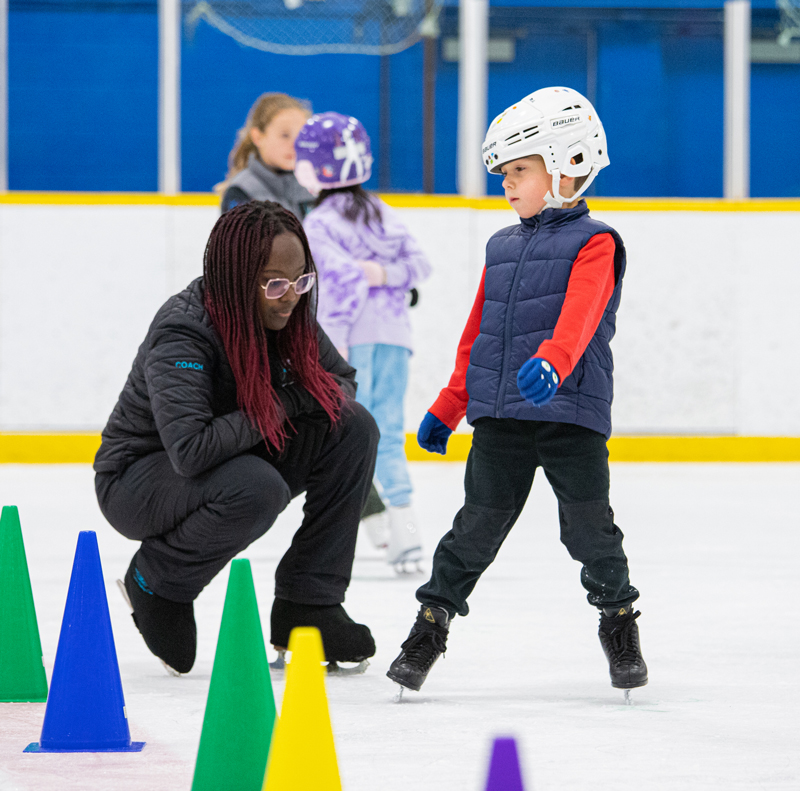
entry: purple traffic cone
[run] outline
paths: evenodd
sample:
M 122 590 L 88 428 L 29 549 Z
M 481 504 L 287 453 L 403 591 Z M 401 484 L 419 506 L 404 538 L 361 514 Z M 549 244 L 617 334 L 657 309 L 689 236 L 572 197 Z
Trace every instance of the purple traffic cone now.
M 508 737 L 497 737 L 494 741 L 488 776 L 485 791 L 524 791 L 515 738 Z

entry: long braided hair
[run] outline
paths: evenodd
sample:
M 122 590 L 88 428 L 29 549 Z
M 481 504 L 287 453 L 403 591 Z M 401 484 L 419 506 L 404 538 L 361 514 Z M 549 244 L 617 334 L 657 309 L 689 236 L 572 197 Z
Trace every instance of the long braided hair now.
M 221 337 L 236 383 L 238 405 L 258 429 L 266 441 L 280 451 L 287 440 L 287 415 L 272 386 L 269 363 L 267 334 L 259 314 L 257 293 L 260 272 L 269 259 L 274 238 L 282 233 L 293 233 L 300 239 L 305 253 L 305 272 L 316 272 L 306 236 L 300 222 L 293 214 L 274 202 L 252 201 L 235 207 L 220 217 L 211 232 L 204 255 L 204 301 L 212 322 Z M 290 360 L 293 379 L 308 391 L 322 407 L 334 425 L 341 412 L 342 394 L 334 378 L 320 365 L 317 331 L 311 292 L 302 295 L 287 324 L 276 336 L 281 360 Z

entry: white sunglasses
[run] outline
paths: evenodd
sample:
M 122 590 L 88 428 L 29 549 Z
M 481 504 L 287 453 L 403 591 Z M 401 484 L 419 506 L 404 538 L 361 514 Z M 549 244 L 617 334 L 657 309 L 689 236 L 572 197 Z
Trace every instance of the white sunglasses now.
M 316 278 L 316 274 L 312 272 L 304 274 L 294 281 L 290 281 L 285 278 L 270 279 L 263 287 L 267 299 L 278 299 L 288 292 L 289 288 L 294 287 L 296 295 L 301 295 L 309 291 L 314 285 Z

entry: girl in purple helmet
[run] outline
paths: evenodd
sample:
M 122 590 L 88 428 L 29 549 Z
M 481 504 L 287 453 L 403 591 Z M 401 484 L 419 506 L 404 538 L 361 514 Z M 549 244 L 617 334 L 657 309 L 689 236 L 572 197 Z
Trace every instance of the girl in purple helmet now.
M 372 413 L 381 431 L 375 475 L 389 508 L 385 512 L 364 518 L 365 527 L 375 546 L 387 546 L 387 561 L 401 572 L 415 566 L 421 558 L 420 532 L 411 504 L 412 489 L 404 449 L 403 406 L 412 344 L 406 294 L 430 274 L 430 264 L 395 212 L 361 185 L 371 177 L 372 157 L 370 140 L 362 124 L 355 118 L 331 112 L 311 116 L 294 141 L 297 157 L 295 176 L 317 199 L 303 223 L 320 277 L 318 320 L 341 353 L 357 370 L 357 400 Z

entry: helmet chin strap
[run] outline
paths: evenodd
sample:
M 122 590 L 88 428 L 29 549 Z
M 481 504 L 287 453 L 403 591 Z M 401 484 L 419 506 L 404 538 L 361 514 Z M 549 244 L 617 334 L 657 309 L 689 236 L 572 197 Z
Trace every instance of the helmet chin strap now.
M 565 198 L 560 195 L 559 186 L 560 188 L 560 170 L 554 169 L 552 172 L 552 181 L 551 190 L 544 197 L 547 207 L 561 209 L 564 203 L 569 202 L 570 199 Z
M 586 181 L 578 191 L 571 197 L 565 198 L 560 195 L 560 171 L 555 169 L 552 173 L 552 183 L 551 190 L 544 197 L 547 206 L 551 208 L 562 208 L 565 203 L 570 203 L 576 201 L 588 188 L 594 179 L 596 172 L 593 167 Z

